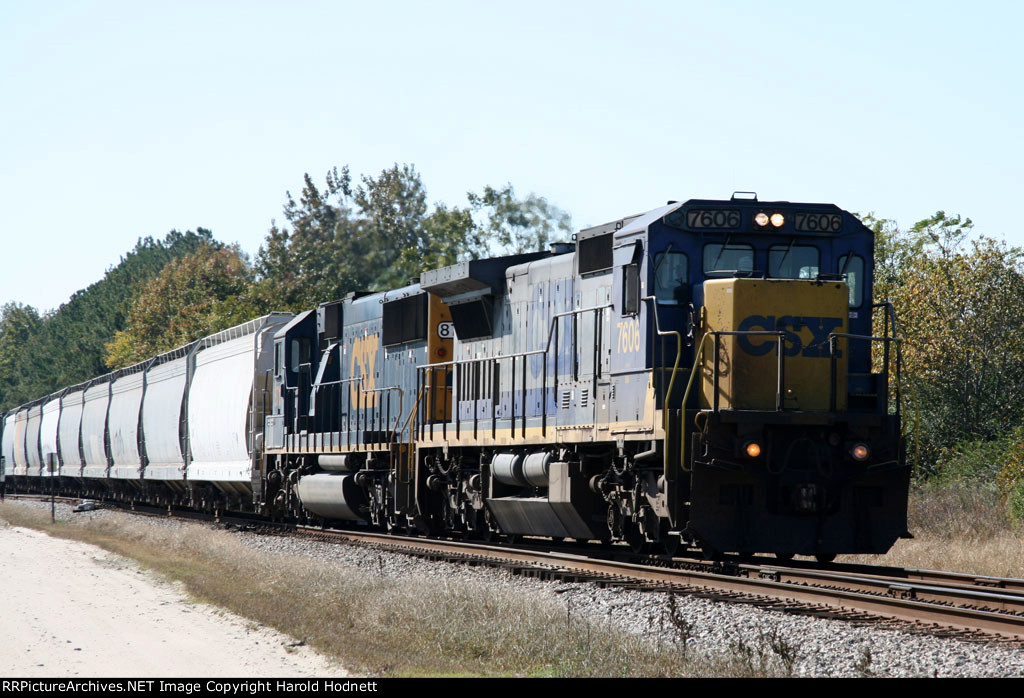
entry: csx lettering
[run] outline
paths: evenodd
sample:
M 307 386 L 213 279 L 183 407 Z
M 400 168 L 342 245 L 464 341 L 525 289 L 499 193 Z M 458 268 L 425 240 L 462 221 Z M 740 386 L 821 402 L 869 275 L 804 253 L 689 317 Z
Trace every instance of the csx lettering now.
M 764 331 L 783 332 L 786 347 L 785 356 L 829 357 L 828 336 L 842 327 L 843 322 L 841 318 L 806 316 L 767 316 L 753 315 L 744 319 L 738 327 L 738 331 Z M 744 352 L 754 356 L 763 356 L 772 352 L 778 341 L 774 337 L 751 335 L 739 335 L 738 344 Z M 805 329 L 810 331 L 811 339 L 805 346 L 800 332 Z M 843 355 L 837 349 L 835 357 L 839 358 Z
M 364 392 L 375 388 L 375 364 L 379 348 L 378 334 L 374 334 L 363 337 L 354 338 L 351 351 L 350 377 L 356 377 L 356 369 L 358 365 L 361 381 L 353 381 L 350 385 L 350 397 L 353 406 L 360 404 L 364 407 L 372 407 L 376 405 L 377 393 L 370 393 Z M 360 388 L 363 392 L 360 398 Z
M 627 353 L 639 351 L 641 347 L 641 336 L 639 324 L 639 320 L 624 320 L 617 323 L 618 334 L 617 349 L 619 353 Z

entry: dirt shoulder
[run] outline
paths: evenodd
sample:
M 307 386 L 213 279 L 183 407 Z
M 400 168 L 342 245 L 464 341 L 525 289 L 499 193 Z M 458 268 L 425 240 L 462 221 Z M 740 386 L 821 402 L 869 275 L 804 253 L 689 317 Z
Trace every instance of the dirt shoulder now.
M 0 675 L 8 677 L 178 677 L 345 676 L 346 672 L 309 648 L 293 646 L 293 639 L 216 608 L 192 601 L 176 587 L 139 568 L 134 562 L 87 544 L 55 538 L 33 530 L 0 524 L 0 645 L 5 648 L 0 658 Z

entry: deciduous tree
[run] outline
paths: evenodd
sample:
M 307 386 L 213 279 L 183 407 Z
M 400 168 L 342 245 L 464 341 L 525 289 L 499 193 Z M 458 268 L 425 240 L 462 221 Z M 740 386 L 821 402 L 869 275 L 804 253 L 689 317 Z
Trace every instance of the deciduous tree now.
M 1024 251 L 984 236 L 971 237 L 972 221 L 940 212 L 902 232 L 890 222 L 875 222 L 882 234 L 876 240 L 876 295 L 890 297 L 896 309 L 903 343 L 904 373 L 907 383 L 908 419 L 916 428 L 924 463 L 933 463 L 941 450 L 962 441 L 996 439 L 1024 421 Z
M 112 369 L 123 367 L 149 358 L 204 336 L 246 321 L 259 314 L 247 299 L 253 273 L 241 252 L 235 247 L 204 245 L 192 253 L 169 262 L 162 271 L 143 288 L 130 305 L 127 328 L 117 332 L 107 347 L 107 366 Z

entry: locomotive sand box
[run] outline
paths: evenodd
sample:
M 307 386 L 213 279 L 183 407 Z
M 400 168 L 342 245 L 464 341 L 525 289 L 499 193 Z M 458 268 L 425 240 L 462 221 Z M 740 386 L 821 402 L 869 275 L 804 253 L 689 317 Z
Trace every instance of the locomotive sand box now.
M 909 475 L 901 433 L 899 349 L 892 307 L 872 299 L 873 235 L 857 218 L 833 205 L 773 202 L 735 195 L 729 200 L 691 200 L 587 229 L 549 251 L 465 262 L 424 273 L 404 288 L 374 293 L 357 292 L 294 316 L 274 313 L 12 410 L 2 417 L 4 472 L 8 488 L 257 513 L 277 520 L 347 522 L 396 530 L 629 542 L 633 549 L 695 547 L 711 557 L 723 552 L 813 555 L 824 561 L 844 553 L 883 553 L 905 534 Z

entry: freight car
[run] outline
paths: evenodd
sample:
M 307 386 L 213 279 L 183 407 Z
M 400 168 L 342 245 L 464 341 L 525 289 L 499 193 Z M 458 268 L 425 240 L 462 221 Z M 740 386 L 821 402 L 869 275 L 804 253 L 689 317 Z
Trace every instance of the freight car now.
M 434 534 L 624 541 L 635 549 L 695 547 L 712 557 L 723 552 L 802 554 L 829 561 L 838 553 L 883 553 L 906 531 L 908 473 L 902 441 L 899 348 L 891 304 L 872 301 L 873 235 L 857 218 L 833 205 L 775 202 L 735 195 L 730 200 L 690 200 L 587 229 L 548 251 L 476 260 L 428 271 L 404 288 L 375 293 L 357 292 L 294 316 L 271 315 L 10 411 L 3 420 L 3 454 L 16 488 L 40 487 L 46 477 L 57 477 L 60 490 L 197 507 L 250 510 L 278 519 L 353 523 Z M 49 458 L 60 468 L 50 476 L 44 465 Z
M 267 395 L 274 331 L 286 323 L 291 315 L 275 313 L 215 334 L 143 362 L 56 392 L 3 415 L 2 453 L 9 487 L 12 479 L 20 489 L 58 492 L 99 499 L 108 497 L 128 501 L 187 505 L 207 510 L 219 508 L 254 511 L 261 491 L 258 425 L 269 410 L 263 399 Z

